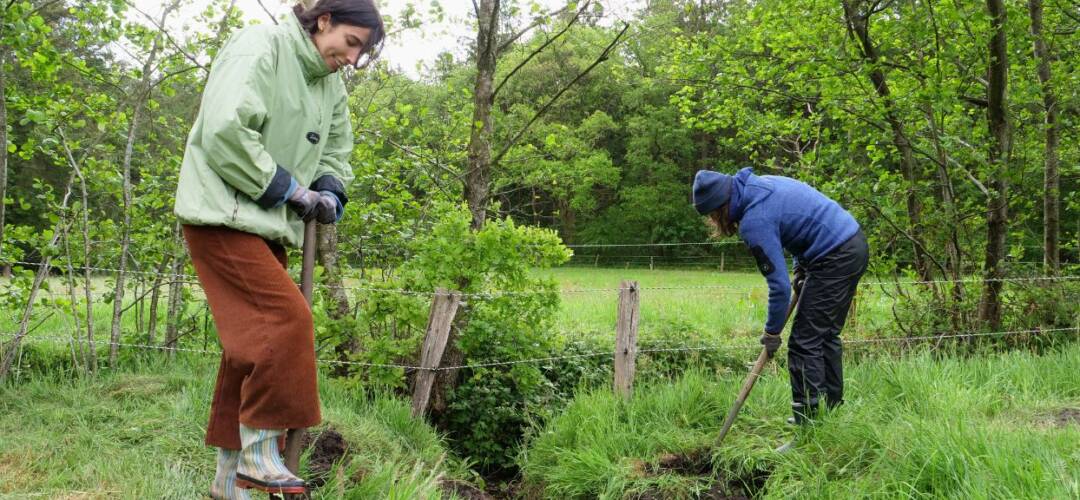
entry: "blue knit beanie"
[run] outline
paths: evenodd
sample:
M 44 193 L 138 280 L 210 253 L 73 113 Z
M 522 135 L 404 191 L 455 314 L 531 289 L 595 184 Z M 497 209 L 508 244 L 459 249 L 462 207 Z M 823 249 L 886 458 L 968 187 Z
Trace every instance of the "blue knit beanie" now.
M 693 202 L 696 209 L 701 215 L 707 215 L 727 203 L 730 199 L 732 176 L 712 171 L 700 170 L 696 174 L 693 184 Z

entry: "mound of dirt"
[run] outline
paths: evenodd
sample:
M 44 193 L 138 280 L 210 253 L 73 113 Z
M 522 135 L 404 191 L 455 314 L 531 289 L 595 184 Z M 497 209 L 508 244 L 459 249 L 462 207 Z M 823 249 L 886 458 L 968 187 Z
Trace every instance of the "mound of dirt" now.
M 683 454 L 666 454 L 660 457 L 655 464 L 644 465 L 638 469 L 645 474 L 651 476 L 666 474 L 674 474 L 684 476 L 706 476 L 712 478 L 712 487 L 697 498 L 705 500 L 748 500 L 761 493 L 769 476 L 769 470 L 756 470 L 745 476 L 730 475 L 725 471 L 714 470 L 709 450 L 698 450 Z M 665 492 L 649 490 L 633 497 L 638 500 L 657 500 L 666 498 Z
M 702 450 L 685 454 L 667 454 L 660 457 L 655 466 L 650 466 L 645 469 L 653 475 L 659 474 L 668 473 L 682 475 L 707 475 L 713 473 L 713 469 L 710 455 Z
M 468 500 L 494 500 L 495 498 L 484 491 L 469 483 L 456 480 L 445 479 L 440 481 L 440 489 L 448 493 L 456 494 L 457 497 Z
M 1062 427 L 1069 425 L 1080 425 L 1080 408 L 1066 408 L 1054 414 L 1054 421 L 1057 426 Z
M 312 488 L 318 488 L 325 484 L 333 466 L 344 459 L 347 455 L 349 448 L 349 444 L 340 433 L 330 426 L 320 432 L 312 441 L 311 432 L 306 433 L 302 442 L 305 449 L 312 448 L 308 460 L 309 477 L 308 482 Z

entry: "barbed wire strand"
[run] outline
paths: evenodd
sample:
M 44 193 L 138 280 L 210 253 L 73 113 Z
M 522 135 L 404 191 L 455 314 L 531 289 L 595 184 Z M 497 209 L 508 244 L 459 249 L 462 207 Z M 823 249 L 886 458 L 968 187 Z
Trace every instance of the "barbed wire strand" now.
M 1065 276 L 1042 276 L 995 278 L 987 279 L 975 277 L 962 279 L 877 281 L 861 282 L 858 287 L 918 285 L 962 283 L 1066 281 L 1080 280 L 1080 275 L 1069 275 Z M 762 284 L 740 284 L 695 285 L 679 286 L 638 286 L 637 291 L 710 290 L 736 289 L 741 290 L 757 288 Z M 437 292 L 427 291 L 347 285 L 337 286 L 321 285 L 325 289 L 334 289 L 363 291 L 375 293 L 394 293 L 402 295 L 422 296 L 427 297 L 434 296 Z M 484 298 L 489 299 L 510 296 L 521 296 L 541 294 L 548 291 L 525 290 L 521 291 L 457 292 L 463 297 Z M 171 274 L 129 270 L 125 272 L 150 276 L 159 276 L 167 278 L 187 278 L 180 283 L 202 286 L 197 280 L 197 276 L 185 274 Z M 561 289 L 556 292 L 562 294 L 608 293 L 625 290 L 622 286 L 612 288 L 581 288 Z M 118 272 L 118 269 L 90 267 L 92 271 Z M 14 262 L 11 264 L 30 266 L 41 266 L 41 263 Z M 84 266 L 78 266 L 79 271 L 87 268 Z
M 468 364 L 430 368 L 410 365 L 319 359 L 317 363 L 329 365 L 363 366 L 364 367 L 402 369 L 406 371 L 430 371 L 434 372 L 539 363 L 604 356 L 615 356 L 615 350 L 604 350 L 576 354 Z M 991 332 L 971 332 L 909 337 L 890 337 L 859 339 L 842 339 L 843 344 L 848 345 L 895 342 L 906 343 L 921 341 L 1029 334 L 1040 334 L 1069 331 L 1080 332 L 1079 327 L 1039 328 Z M 735 345 L 715 345 L 684 346 L 667 348 L 639 348 L 636 353 L 690 352 L 695 351 L 729 351 L 761 349 L 760 345 L 755 344 Z M 121 347 L 157 350 L 169 350 L 199 354 L 220 355 L 222 351 L 216 350 L 195 349 L 130 343 L 116 343 Z M 23 337 L 27 339 L 40 340 L 68 343 L 76 340 L 71 337 L 61 337 L 41 335 Z M 3 337 L 14 338 L 16 334 L 4 334 Z M 111 341 L 102 343 L 106 345 L 112 345 Z

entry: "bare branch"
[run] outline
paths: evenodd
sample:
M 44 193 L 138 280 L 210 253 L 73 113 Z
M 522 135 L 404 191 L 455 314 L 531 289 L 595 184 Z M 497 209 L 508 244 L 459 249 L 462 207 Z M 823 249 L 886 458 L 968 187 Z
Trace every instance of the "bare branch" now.
M 513 75 L 523 67 L 536 56 L 570 29 L 578 20 L 590 3 L 586 1 L 564 28 L 545 42 L 531 53 L 505 76 L 502 80 L 496 87 L 491 97 L 491 102 L 493 102 L 501 89 Z M 500 52 L 505 49 L 506 44 L 499 49 Z M 506 43 L 512 42 L 515 37 Z
M 367 133 L 385 141 L 393 147 L 401 151 L 443 171 L 457 181 L 461 181 L 464 174 L 460 174 L 455 172 L 444 165 L 436 158 L 429 157 L 407 146 L 401 144 L 388 137 L 376 130 L 358 130 L 359 133 Z
M 69 58 L 60 58 L 62 63 L 73 68 L 81 74 L 89 79 L 94 80 L 102 84 L 110 87 L 120 92 L 122 96 L 128 91 L 116 83 L 104 79 L 103 77 L 92 72 L 88 72 L 82 68 L 69 61 Z
M 1077 12 L 1071 12 L 1070 9 L 1064 7 L 1059 2 L 1055 0 L 1055 5 L 1062 14 L 1074 21 L 1080 22 L 1080 10 Z M 1070 7 L 1077 7 L 1074 5 Z
M 50 0 L 36 7 L 31 11 L 27 17 L 32 16 L 52 5 L 60 2 L 62 0 Z M 11 0 L 8 5 L 8 9 L 14 2 L 14 0 Z
M 169 73 L 165 74 L 160 78 L 150 84 L 148 91 L 153 89 L 160 85 L 169 79 L 175 76 L 185 73 L 189 72 L 196 69 L 200 69 L 200 66 L 189 66 L 189 67 Z
M 949 160 L 952 164 L 961 169 L 984 196 L 989 196 L 990 194 L 988 189 L 965 167 L 954 159 L 950 157 Z M 961 139 L 957 138 L 955 140 L 962 145 L 963 145 L 974 151 L 978 151 L 978 149 Z
M 273 16 L 269 9 L 263 4 L 262 0 L 256 0 L 258 4 L 267 15 L 274 24 L 277 25 L 278 23 L 277 19 Z
M 515 136 L 511 139 L 491 162 L 492 167 L 497 165 L 503 157 L 521 138 L 534 122 L 544 115 L 547 111 L 561 96 L 566 91 L 597 66 L 608 59 L 610 53 L 630 27 L 628 23 L 624 23 L 624 27 L 594 62 L 565 86 L 554 96 L 532 117 L 528 123 L 517 132 Z
M 530 25 L 524 28 L 518 32 L 513 34 L 497 48 L 497 53 L 501 53 L 508 49 L 513 43 L 526 33 L 541 25 L 546 18 L 557 16 L 567 11 L 569 3 L 561 8 L 541 16 L 537 16 Z M 584 5 L 588 5 L 592 0 L 587 0 Z M 579 15 L 584 10 L 584 6 L 578 14 Z
M 906 238 L 915 246 L 922 250 L 941 272 L 943 276 L 948 274 L 945 268 L 925 247 L 918 239 L 900 227 L 890 218 L 883 212 L 877 204 L 865 199 L 860 199 L 861 203 L 868 208 L 874 211 L 894 229 L 898 233 Z
M 207 72 L 209 71 L 207 67 L 199 62 L 196 58 L 180 46 L 178 42 L 173 38 L 166 28 L 159 23 L 153 16 L 141 10 L 129 0 L 125 0 L 125 3 L 131 8 L 141 14 L 155 26 L 165 37 L 174 48 L 193 64 Z M 174 4 L 166 10 L 171 10 L 176 7 Z
M 496 41 L 495 31 L 499 16 L 499 13 L 501 9 L 501 4 L 500 0 L 494 0 L 494 6 L 492 7 L 491 18 L 489 22 L 488 32 L 488 44 L 484 49 L 486 54 L 491 54 L 494 58 L 496 55 L 494 45 Z

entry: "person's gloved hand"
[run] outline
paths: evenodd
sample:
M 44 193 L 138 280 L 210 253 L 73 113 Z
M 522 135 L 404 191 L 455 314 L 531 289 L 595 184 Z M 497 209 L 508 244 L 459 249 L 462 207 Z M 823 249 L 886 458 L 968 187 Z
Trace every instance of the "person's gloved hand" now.
M 793 289 L 796 294 L 801 294 L 804 285 L 806 281 L 807 275 L 806 270 L 800 265 L 796 265 L 794 269 L 794 278 L 792 282 Z
M 772 357 L 781 346 L 782 342 L 781 336 L 778 334 L 772 334 L 765 332 L 761 337 L 760 341 L 767 351 L 769 357 Z
M 337 222 L 339 218 L 339 199 L 329 191 L 319 191 L 319 200 L 316 206 L 316 220 L 322 224 L 333 224 Z
M 320 204 L 322 196 L 317 192 L 312 191 L 299 185 L 287 201 L 288 204 L 293 210 L 303 221 L 307 222 L 316 217 L 319 204 Z

